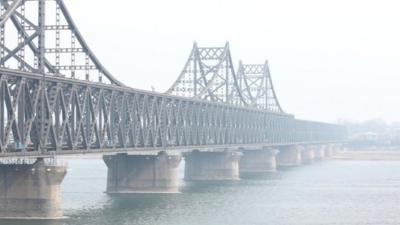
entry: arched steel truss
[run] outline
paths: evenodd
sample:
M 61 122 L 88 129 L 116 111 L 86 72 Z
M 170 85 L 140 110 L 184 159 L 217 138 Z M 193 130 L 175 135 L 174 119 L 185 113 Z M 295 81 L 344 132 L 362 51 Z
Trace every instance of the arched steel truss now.
M 188 60 L 183 69 L 182 72 L 176 81 L 166 93 L 174 95 L 193 98 L 238 105 L 246 105 L 247 103 L 241 94 L 238 80 L 236 76 L 231 56 L 230 48 L 228 43 L 223 47 L 199 47 L 195 42 Z
M 254 107 L 280 113 L 284 113 L 278 99 L 273 85 L 269 67 L 267 60 L 264 64 L 243 64 L 241 60 L 239 63 L 238 74 L 239 84 L 241 92 L 244 97 L 246 102 L 250 105 Z
M 0 41 L 0 53 L 1 57 L 0 66 L 19 70 L 58 76 L 63 76 L 75 79 L 80 79 L 95 82 L 101 82 L 121 86 L 123 86 L 100 62 L 89 47 L 75 24 L 66 7 L 63 0 L 1 0 Z

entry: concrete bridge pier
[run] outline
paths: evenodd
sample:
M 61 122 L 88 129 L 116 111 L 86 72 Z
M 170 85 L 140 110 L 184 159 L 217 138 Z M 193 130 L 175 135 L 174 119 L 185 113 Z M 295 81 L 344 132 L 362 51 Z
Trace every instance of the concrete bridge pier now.
M 343 146 L 339 144 L 332 144 L 331 147 L 332 154 L 334 155 L 344 150 Z
M 184 154 L 185 162 L 185 180 L 190 181 L 211 181 L 234 180 L 239 180 L 239 161 L 242 154 L 238 151 L 230 151 L 226 150 L 218 151 L 219 150 L 213 151 L 201 152 L 197 150 Z
M 63 214 L 61 205 L 60 190 L 60 185 L 64 178 L 67 172 L 67 166 L 52 165 L 48 163 L 43 159 L 38 159 L 29 163 L 21 160 L 5 160 L 0 163 L 0 219 L 27 219 L 31 220 L 38 219 L 63 219 Z
M 301 153 L 302 163 L 306 164 L 310 164 L 314 162 L 315 158 L 315 147 L 313 146 L 304 146 Z
M 275 149 L 271 149 L 265 148 L 267 149 L 246 150 L 242 151 L 243 156 L 240 160 L 239 165 L 240 175 L 243 176 L 259 174 L 266 173 L 276 172 L 277 165 L 276 161 L 276 157 L 279 151 Z
M 291 146 L 284 146 L 279 148 L 279 153 L 277 156 L 277 163 L 278 167 L 285 167 L 298 166 L 302 164 L 302 151 L 303 147 L 298 145 L 293 145 Z
M 103 159 L 108 168 L 107 189 L 107 193 L 112 194 L 146 193 L 177 193 L 179 192 L 177 180 L 177 169 L 182 157 L 179 155 L 169 155 L 165 152 L 161 152 L 157 155 L 130 155 L 126 154 L 108 155 L 103 156 Z
M 324 149 L 324 155 L 326 158 L 330 158 L 334 155 L 333 150 L 334 146 L 332 145 L 326 145 Z
M 325 150 L 326 146 L 324 145 L 318 145 L 320 146 L 315 146 L 315 160 L 323 160 L 325 157 Z

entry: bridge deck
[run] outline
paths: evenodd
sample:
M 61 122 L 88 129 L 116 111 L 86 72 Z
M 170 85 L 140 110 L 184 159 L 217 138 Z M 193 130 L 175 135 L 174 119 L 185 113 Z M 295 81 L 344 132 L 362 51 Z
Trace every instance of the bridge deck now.
M 53 76 L 44 76 L 33 73 L 1 69 L 0 86 L 0 99 L 3 103 L 3 116 L 5 123 L 0 124 L 6 132 L 1 132 L 1 149 L 0 156 L 41 156 L 84 153 L 175 150 L 218 148 L 235 148 L 255 146 L 270 146 L 307 143 L 326 143 L 342 141 L 343 135 L 343 127 L 322 123 L 296 120 L 292 115 L 245 107 L 186 98 L 116 86 Z

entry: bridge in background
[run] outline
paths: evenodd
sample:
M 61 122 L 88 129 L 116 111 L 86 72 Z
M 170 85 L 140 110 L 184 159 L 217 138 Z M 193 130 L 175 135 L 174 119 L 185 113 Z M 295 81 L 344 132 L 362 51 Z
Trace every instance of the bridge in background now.
M 276 169 L 276 157 L 279 165 L 295 165 L 331 154 L 346 138 L 346 129 L 337 125 L 296 119 L 293 115 L 284 112 L 275 92 L 268 64 L 244 64 L 240 62 L 237 70 L 233 64 L 228 42 L 224 47 L 200 47 L 195 43 L 183 70 L 176 81 L 166 93 L 160 93 L 138 90 L 126 86 L 105 69 L 83 38 L 62 0 L 1 0 L 0 45 L 0 158 L 4 158 L 0 166 L 2 175 L 0 189 L 0 217 L 38 217 L 51 218 L 63 216 L 59 204 L 59 185 L 66 173 L 66 167 L 50 163 L 46 158 L 71 154 L 108 153 L 103 157 L 109 169 L 107 191 L 111 193 L 152 192 L 177 192 L 176 169 L 183 155 L 185 159 L 185 179 L 190 180 L 230 180 L 239 178 L 239 171 L 248 173 L 272 171 Z M 39 199 L 45 200 L 46 210 L 33 210 L 30 203 Z M 28 164 L 31 158 L 38 159 Z

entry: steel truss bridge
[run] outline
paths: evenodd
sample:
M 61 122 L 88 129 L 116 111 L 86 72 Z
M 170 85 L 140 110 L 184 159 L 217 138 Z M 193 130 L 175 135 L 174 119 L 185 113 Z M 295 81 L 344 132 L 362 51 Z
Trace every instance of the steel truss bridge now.
M 222 47 L 200 47 L 195 43 L 183 70 L 176 81 L 166 93 L 148 92 L 127 87 L 104 68 L 82 36 L 62 0 L 1 0 L 0 33 L 0 157 L 17 156 L 46 156 L 67 154 L 109 152 L 123 152 L 137 150 L 152 150 L 215 148 L 304 144 L 318 144 L 342 142 L 347 136 L 343 127 L 332 124 L 300 120 L 282 110 L 275 92 L 267 62 L 259 65 L 242 63 L 235 69 L 228 44 Z

